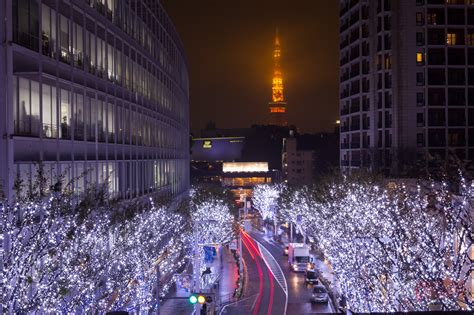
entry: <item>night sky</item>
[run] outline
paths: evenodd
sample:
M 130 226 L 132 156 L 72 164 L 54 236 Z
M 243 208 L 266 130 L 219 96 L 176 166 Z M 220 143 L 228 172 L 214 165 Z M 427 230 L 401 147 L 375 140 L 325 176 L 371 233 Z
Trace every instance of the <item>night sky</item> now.
M 208 121 L 214 121 L 218 128 L 236 128 L 265 123 L 267 118 L 267 104 L 271 98 L 271 83 L 273 66 L 272 53 L 276 26 L 279 30 L 282 52 L 282 66 L 289 123 L 295 125 L 303 132 L 334 131 L 334 121 L 338 118 L 338 70 L 339 66 L 338 43 L 338 0 L 272 0 L 160 0 L 172 19 L 185 45 L 190 77 L 190 102 L 191 130 L 203 129 Z

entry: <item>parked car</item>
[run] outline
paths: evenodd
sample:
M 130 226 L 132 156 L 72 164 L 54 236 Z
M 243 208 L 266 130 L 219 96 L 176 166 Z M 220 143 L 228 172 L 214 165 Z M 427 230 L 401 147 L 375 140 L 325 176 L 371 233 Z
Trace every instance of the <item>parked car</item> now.
M 323 285 L 315 285 L 313 288 L 313 292 L 311 296 L 311 302 L 316 303 L 328 303 L 329 299 L 329 297 L 328 293 L 326 289 Z
M 305 283 L 308 284 L 318 284 L 319 280 L 318 281 L 319 275 L 319 271 L 316 269 L 307 269 L 305 273 Z
M 284 249 L 284 255 L 287 256 L 288 256 L 288 250 L 289 246 L 287 244 Z

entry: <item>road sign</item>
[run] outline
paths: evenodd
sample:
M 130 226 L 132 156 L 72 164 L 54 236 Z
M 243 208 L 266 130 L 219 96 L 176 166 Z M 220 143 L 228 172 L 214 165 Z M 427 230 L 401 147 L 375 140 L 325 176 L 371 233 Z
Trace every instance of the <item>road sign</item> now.
M 214 259 L 215 256 L 216 258 L 216 251 L 215 247 L 211 246 L 203 246 L 204 254 L 204 261 L 207 263 L 212 263 Z
M 229 245 L 229 249 L 232 250 L 237 250 L 237 240 L 235 239 L 231 241 Z

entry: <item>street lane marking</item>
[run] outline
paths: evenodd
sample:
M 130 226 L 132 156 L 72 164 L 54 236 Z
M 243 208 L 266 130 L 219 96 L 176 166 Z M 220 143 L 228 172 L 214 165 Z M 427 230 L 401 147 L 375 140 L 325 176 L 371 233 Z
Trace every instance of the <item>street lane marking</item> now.
M 275 258 L 273 256 L 261 243 L 254 239 L 258 246 L 260 250 L 261 256 L 268 268 L 271 272 L 274 278 L 275 278 L 285 294 L 286 299 L 285 300 L 285 304 L 284 315 L 286 315 L 288 303 L 288 287 L 286 279 L 282 270 Z M 276 273 L 280 276 L 278 277 L 274 274 Z

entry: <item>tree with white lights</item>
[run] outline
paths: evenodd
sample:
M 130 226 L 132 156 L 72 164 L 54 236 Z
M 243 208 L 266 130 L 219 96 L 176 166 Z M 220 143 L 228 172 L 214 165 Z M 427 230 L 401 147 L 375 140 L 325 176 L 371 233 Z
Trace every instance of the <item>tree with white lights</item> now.
M 194 188 L 191 192 L 191 198 L 190 209 L 191 221 L 193 225 L 197 230 L 199 244 L 214 244 L 221 245 L 230 242 L 234 236 L 234 228 L 235 220 L 231 212 L 229 205 L 222 197 L 204 189 Z
M 252 195 L 252 199 L 254 207 L 258 210 L 261 216 L 265 220 L 269 220 L 274 221 L 276 218 L 276 210 L 278 202 L 279 197 L 281 192 L 281 185 L 276 185 L 265 184 L 261 185 L 258 185 L 254 187 Z
M 352 310 L 360 312 L 427 310 L 437 307 L 446 310 L 464 308 L 473 309 L 468 287 L 469 265 L 468 251 L 472 243 L 472 198 L 473 186 L 461 179 L 460 189 L 455 196 L 446 183 L 434 183 L 424 186 L 398 184 L 386 189 L 376 182 L 346 179 L 339 183 L 333 183 L 322 189 L 317 190 L 306 187 L 286 191 L 281 200 L 280 215 L 288 221 L 295 223 L 297 214 L 302 216 L 301 228 L 310 236 L 332 264 L 336 276 Z
M 164 208 L 152 205 L 150 209 L 144 209 L 127 220 L 111 220 L 111 215 L 119 210 L 105 206 L 83 209 L 77 209 L 79 203 L 74 201 L 71 195 L 66 193 L 30 202 L 21 202 L 13 206 L 3 205 L 1 209 L 1 220 L 0 224 L 2 273 L 1 282 L 2 289 L 1 300 L 2 313 L 25 313 L 32 312 L 71 313 L 105 312 L 111 310 L 138 310 L 146 312 L 155 308 L 158 294 L 163 297 L 173 281 L 172 275 L 184 264 L 186 249 L 191 245 L 189 227 L 183 217 Z M 156 292 L 158 279 L 156 271 L 159 267 L 162 276 L 160 280 L 160 292 Z

